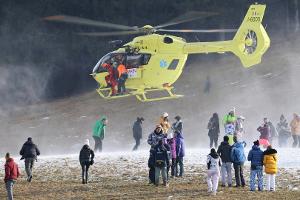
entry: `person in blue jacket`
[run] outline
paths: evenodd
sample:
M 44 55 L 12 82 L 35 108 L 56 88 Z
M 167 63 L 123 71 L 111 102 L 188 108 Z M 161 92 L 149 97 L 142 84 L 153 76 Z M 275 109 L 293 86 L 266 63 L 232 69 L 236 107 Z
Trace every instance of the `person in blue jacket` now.
M 238 142 L 236 136 L 234 136 L 233 139 L 235 143 L 233 144 L 231 154 L 231 160 L 232 160 L 235 172 L 236 186 L 236 187 L 240 187 L 240 186 L 244 187 L 245 186 L 245 182 L 243 174 L 244 163 L 246 160 L 245 154 L 244 152 L 244 148 L 246 145 L 246 143 L 244 142 Z
M 258 181 L 258 189 L 259 191 L 263 191 L 263 152 L 260 148 L 259 146 L 259 142 L 258 140 L 253 142 L 254 144 L 249 152 L 248 157 L 248 161 L 252 162 L 251 163 L 250 180 L 250 189 L 251 191 L 255 191 L 255 179 L 257 175 Z

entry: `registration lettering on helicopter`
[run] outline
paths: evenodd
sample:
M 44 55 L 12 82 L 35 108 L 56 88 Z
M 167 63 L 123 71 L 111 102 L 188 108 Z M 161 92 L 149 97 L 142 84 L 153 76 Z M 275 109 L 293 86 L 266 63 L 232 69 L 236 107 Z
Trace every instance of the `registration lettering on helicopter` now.
M 248 21 L 253 22 L 261 22 L 261 18 L 259 17 L 250 17 L 249 16 Z
M 261 20 L 260 13 L 254 10 L 253 12 L 252 10 L 252 16 L 248 18 L 248 20 L 246 21 L 255 22 L 261 22 Z
M 128 72 L 128 78 L 137 78 L 138 76 L 137 68 L 132 68 L 127 70 Z

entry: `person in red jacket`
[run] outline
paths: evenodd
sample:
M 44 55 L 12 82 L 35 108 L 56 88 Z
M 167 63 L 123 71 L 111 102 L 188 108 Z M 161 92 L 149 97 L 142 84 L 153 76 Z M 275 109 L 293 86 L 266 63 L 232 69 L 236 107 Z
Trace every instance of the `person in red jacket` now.
M 117 92 L 117 87 L 118 83 L 116 77 L 117 77 L 116 70 L 114 70 L 114 69 L 112 65 L 113 64 L 105 63 L 101 65 L 103 66 L 101 67 L 105 68 L 108 72 L 109 73 L 105 78 L 107 85 L 107 87 L 111 87 L 111 96 L 115 96 Z
M 8 198 L 9 200 L 13 200 L 13 187 L 15 183 L 15 182 L 20 175 L 18 166 L 17 165 L 14 161 L 13 158 L 11 158 L 9 153 L 6 153 L 5 157 L 6 161 L 5 166 L 5 176 L 4 180 L 6 187 Z

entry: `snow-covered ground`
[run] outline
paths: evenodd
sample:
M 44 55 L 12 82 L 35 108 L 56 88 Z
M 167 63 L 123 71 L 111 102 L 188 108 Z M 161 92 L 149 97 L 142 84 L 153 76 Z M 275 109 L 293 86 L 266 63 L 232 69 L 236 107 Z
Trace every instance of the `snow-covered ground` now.
M 281 149 L 277 149 L 278 153 L 278 167 L 280 168 L 293 169 L 300 169 L 300 148 L 279 148 Z M 205 164 L 206 160 L 206 156 L 209 152 L 209 149 L 192 149 L 187 151 L 187 155 L 185 159 L 187 163 L 194 164 Z M 247 156 L 250 149 L 246 147 L 245 154 Z M 250 166 L 250 162 L 246 162 L 245 164 Z
M 149 151 L 142 150 L 144 151 L 129 152 L 125 152 L 103 153 L 97 153 L 95 157 L 96 162 L 101 162 L 108 161 L 117 165 L 122 163 L 123 160 L 137 160 L 142 161 L 144 160 L 147 165 L 147 160 L 149 155 Z M 300 148 L 281 148 L 277 149 L 278 153 L 278 168 L 295 169 L 300 169 Z M 184 160 L 186 164 L 191 165 L 202 165 L 206 164 L 206 157 L 210 150 L 208 149 L 186 149 L 186 155 Z M 40 164 L 43 164 L 45 162 L 57 161 L 63 159 L 63 160 L 78 161 L 78 154 L 69 154 L 67 155 L 45 156 L 39 157 Z M 245 151 L 245 155 L 247 156 L 250 149 L 246 148 Z M 250 163 L 246 161 L 245 165 L 250 165 Z
M 78 154 L 72 154 L 45 156 L 39 157 L 33 172 L 33 182 L 28 185 L 24 169 L 24 162 L 19 160 L 19 157 L 14 157 L 19 164 L 22 176 L 19 180 L 16 189 L 17 196 L 30 199 L 100 199 L 123 199 L 125 194 L 130 199 L 164 199 L 170 196 L 177 196 L 173 199 L 182 199 L 201 196 L 205 200 L 206 190 L 206 156 L 209 152 L 209 149 L 187 149 L 184 164 L 185 171 L 184 178 L 180 178 L 170 179 L 170 189 L 155 188 L 148 185 L 148 160 L 149 152 L 144 150 L 133 152 L 96 153 L 94 165 L 90 167 L 89 180 L 90 184 L 86 186 L 81 184 L 81 169 L 78 159 Z M 293 198 L 298 195 L 300 186 L 300 153 L 299 148 L 295 149 L 278 149 L 279 163 L 278 161 L 279 169 L 276 180 L 277 188 L 281 196 L 274 199 L 281 199 L 289 194 Z M 248 192 L 248 187 L 240 191 L 233 188 L 220 188 L 220 199 L 225 199 L 221 196 L 225 195 L 229 199 L 237 199 L 244 192 Z M 244 174 L 247 186 L 249 183 L 250 165 L 247 161 L 244 170 Z M 270 197 L 269 193 L 256 194 L 258 199 L 265 199 Z M 4 161 L 2 158 L 1 162 L 0 177 L 4 177 L 4 171 L 3 167 Z M 0 189 L 0 199 L 6 195 L 4 191 Z M 246 149 L 247 156 L 249 149 Z
M 147 168 L 147 164 L 149 153 L 148 151 L 142 150 L 143 151 L 130 152 L 96 153 L 95 162 L 101 165 L 109 165 L 117 169 L 118 167 L 122 170 L 125 165 L 128 165 L 128 161 L 131 161 L 132 165 L 140 165 L 138 166 L 131 166 L 139 169 L 143 168 Z M 70 168 L 75 168 L 79 166 L 78 158 L 78 154 L 65 154 L 60 155 L 42 156 L 38 157 L 38 161 L 35 166 L 36 170 L 40 166 L 52 168 L 57 165 L 60 166 L 66 164 Z M 278 168 L 284 168 L 288 171 L 300 170 L 300 148 L 280 148 L 282 149 L 277 149 L 278 153 Z M 186 155 L 184 161 L 185 165 L 190 166 L 196 166 L 205 165 L 206 159 L 207 154 L 209 153 L 209 149 L 186 149 Z M 24 168 L 24 163 L 17 158 L 15 158 L 21 168 Z M 1 162 L 2 174 L 3 170 L 4 161 L 2 158 Z M 246 148 L 245 155 L 247 155 L 250 149 Z M 245 166 L 250 165 L 250 163 L 246 161 Z

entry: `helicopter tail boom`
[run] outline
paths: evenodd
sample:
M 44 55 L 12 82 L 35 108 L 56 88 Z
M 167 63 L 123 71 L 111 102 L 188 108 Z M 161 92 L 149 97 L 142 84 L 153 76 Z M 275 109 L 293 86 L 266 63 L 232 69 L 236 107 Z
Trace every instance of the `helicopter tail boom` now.
M 266 5 L 253 4 L 255 5 L 251 5 L 242 23 L 234 37 L 233 40 L 213 42 L 198 42 L 186 43 L 183 48 L 183 52 L 187 54 L 204 53 L 215 53 L 232 52 L 239 57 L 244 67 L 250 67 L 261 62 L 262 55 L 266 52 L 270 45 L 270 39 L 264 28 L 261 23 L 265 12 Z
M 239 57 L 244 67 L 250 67 L 261 62 L 262 55 L 266 52 L 270 45 L 270 39 L 263 26 L 261 23 L 265 12 L 266 5 L 255 4 L 250 6 L 246 15 L 233 40 L 232 51 L 235 55 Z

